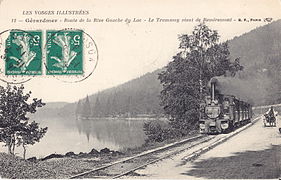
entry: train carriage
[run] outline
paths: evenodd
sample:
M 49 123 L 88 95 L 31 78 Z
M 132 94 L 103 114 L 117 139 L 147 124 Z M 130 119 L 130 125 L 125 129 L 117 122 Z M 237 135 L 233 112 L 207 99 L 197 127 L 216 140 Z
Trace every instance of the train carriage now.
M 209 133 L 207 134 L 216 133 L 223 133 L 232 131 L 234 127 L 237 127 L 245 124 L 249 122 L 252 116 L 252 106 L 248 103 L 240 100 L 232 95 L 221 94 L 216 88 L 217 83 L 218 79 L 212 78 L 210 82 L 210 95 L 205 97 L 205 102 L 201 106 L 200 116 L 199 127 L 201 133 Z

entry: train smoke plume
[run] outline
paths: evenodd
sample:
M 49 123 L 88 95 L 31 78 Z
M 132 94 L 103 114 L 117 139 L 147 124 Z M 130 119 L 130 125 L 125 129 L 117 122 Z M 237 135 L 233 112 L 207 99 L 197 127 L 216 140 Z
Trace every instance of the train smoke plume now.
M 236 77 L 230 77 L 219 76 L 211 78 L 211 81 L 215 81 L 216 83 L 216 90 L 220 92 L 222 94 L 233 95 L 241 100 L 248 102 L 254 105 L 254 104 L 258 104 L 263 103 L 268 94 L 266 88 L 267 87 L 271 84 L 271 82 L 267 77 L 263 76 L 258 76 L 254 78 L 252 77 L 249 79 L 243 79 Z

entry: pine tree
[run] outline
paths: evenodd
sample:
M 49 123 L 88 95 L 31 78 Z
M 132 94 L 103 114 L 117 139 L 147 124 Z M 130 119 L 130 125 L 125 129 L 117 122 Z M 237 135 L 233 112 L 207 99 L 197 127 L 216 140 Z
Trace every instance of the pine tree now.
M 99 95 L 97 95 L 96 100 L 94 107 L 93 114 L 94 117 L 100 117 L 101 115 L 101 104 L 99 100 Z
M 111 96 L 108 96 L 106 105 L 104 114 L 107 116 L 109 116 L 112 114 L 111 110 L 112 112 L 112 108 L 111 105 L 112 107 L 111 100 Z
M 79 100 L 76 107 L 76 117 L 80 116 L 82 113 L 82 102 L 83 101 Z
M 92 112 L 91 111 L 91 107 L 88 95 L 87 96 L 83 105 L 83 113 L 82 113 L 84 117 L 88 118 L 89 117 L 91 116 Z
M 119 110 L 118 111 L 119 108 L 117 102 L 117 95 L 116 90 L 113 95 L 112 105 L 111 112 L 113 116 L 117 116 L 115 115 L 118 114 Z

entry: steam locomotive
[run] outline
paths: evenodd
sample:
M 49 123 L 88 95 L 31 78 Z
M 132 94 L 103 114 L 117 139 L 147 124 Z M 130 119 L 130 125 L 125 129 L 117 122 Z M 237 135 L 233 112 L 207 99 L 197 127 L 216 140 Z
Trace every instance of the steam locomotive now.
M 252 106 L 248 103 L 240 100 L 232 95 L 221 94 L 217 88 L 219 81 L 217 78 L 212 78 L 209 83 L 210 91 L 210 95 L 205 96 L 204 102 L 200 106 L 200 118 L 199 123 L 200 133 L 214 134 L 215 133 L 227 133 L 232 131 L 236 127 L 241 126 L 251 121 L 252 113 Z

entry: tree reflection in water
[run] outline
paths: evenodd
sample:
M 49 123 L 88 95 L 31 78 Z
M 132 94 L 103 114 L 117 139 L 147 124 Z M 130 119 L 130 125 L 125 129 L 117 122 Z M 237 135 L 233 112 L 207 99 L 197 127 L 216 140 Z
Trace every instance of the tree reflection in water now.
M 143 131 L 144 120 L 138 120 L 116 119 L 105 119 L 99 118 L 101 119 L 77 119 L 76 123 L 79 133 L 84 133 L 86 136 L 89 143 L 91 137 L 101 142 L 109 142 L 116 145 L 116 150 L 127 148 L 131 148 L 141 146 L 145 141 L 146 136 Z

